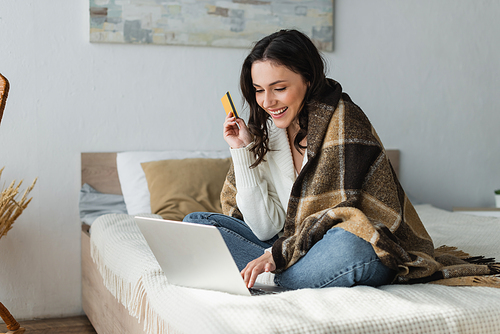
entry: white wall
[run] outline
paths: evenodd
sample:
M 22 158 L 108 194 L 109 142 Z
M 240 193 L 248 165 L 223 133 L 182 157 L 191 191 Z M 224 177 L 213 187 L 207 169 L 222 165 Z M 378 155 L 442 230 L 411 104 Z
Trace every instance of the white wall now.
M 500 101 L 498 93 L 500 86 L 500 20 L 500 1 L 443 1 L 423 0 L 417 1 L 336 1 L 336 14 L 335 51 L 331 56 L 331 74 L 341 82 L 344 88 L 369 116 L 387 148 L 400 148 L 402 156 L 402 182 L 408 193 L 420 201 L 446 209 L 456 206 L 494 206 L 493 190 L 500 188 Z
M 34 199 L 6 237 L 0 239 L 0 299 L 18 319 L 66 316 L 81 313 L 80 264 L 80 226 L 77 207 L 80 182 L 80 151 L 103 151 L 186 149 L 222 149 L 226 147 L 220 130 L 224 115 L 219 99 L 228 89 L 237 97 L 239 69 L 247 50 L 191 47 L 90 44 L 88 40 L 88 1 L 46 0 L 1 0 L 0 5 L 0 71 L 11 81 L 11 90 L 0 132 L 0 166 L 6 166 L 1 183 L 24 178 L 27 184 L 36 177 L 40 179 L 32 194 Z M 387 148 L 402 149 L 402 182 L 408 192 L 419 200 L 448 210 L 453 206 L 493 206 L 493 189 L 500 188 L 500 140 L 496 136 L 500 122 L 500 79 L 499 1 L 441 0 L 402 1 L 392 0 L 336 0 L 335 5 L 335 51 L 326 55 L 330 66 L 330 73 L 365 111 L 377 129 Z

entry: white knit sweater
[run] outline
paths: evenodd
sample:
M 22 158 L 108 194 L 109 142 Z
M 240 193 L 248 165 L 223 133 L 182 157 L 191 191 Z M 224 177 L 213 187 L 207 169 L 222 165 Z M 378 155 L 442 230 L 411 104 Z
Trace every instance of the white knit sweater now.
M 263 241 L 268 240 L 282 231 L 286 215 L 291 189 L 296 178 L 292 155 L 286 130 L 277 128 L 271 120 L 268 124 L 269 134 L 269 147 L 272 151 L 267 153 L 264 161 L 255 168 L 250 169 L 249 166 L 255 162 L 255 158 L 252 152 L 247 148 L 231 149 L 235 175 L 237 192 L 236 199 L 237 205 L 244 218 L 245 222 L 259 239 Z M 307 156 L 305 152 L 303 166 L 307 161 Z

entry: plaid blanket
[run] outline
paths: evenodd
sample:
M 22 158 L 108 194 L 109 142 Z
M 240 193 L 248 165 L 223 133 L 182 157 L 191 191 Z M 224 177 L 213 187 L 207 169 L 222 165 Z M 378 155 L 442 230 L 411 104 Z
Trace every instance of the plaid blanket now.
M 414 208 L 402 188 L 386 154 L 382 144 L 366 115 L 342 90 L 341 85 L 331 79 L 330 89 L 323 99 L 309 105 L 309 128 L 307 138 L 307 150 L 308 160 L 294 183 L 289 201 L 283 236 L 274 243 L 272 251 L 278 272 L 285 270 L 299 260 L 330 228 L 342 228 L 360 237 L 370 243 L 383 263 L 398 272 L 397 282 L 424 282 L 440 280 L 442 284 L 459 285 L 500 285 L 497 277 L 478 279 L 478 276 L 499 274 L 500 268 L 492 259 L 472 257 L 451 247 L 442 247 L 436 250 L 431 239 Z M 231 167 L 221 194 L 223 213 L 243 219 L 236 205 L 235 195 L 236 191 L 234 171 Z

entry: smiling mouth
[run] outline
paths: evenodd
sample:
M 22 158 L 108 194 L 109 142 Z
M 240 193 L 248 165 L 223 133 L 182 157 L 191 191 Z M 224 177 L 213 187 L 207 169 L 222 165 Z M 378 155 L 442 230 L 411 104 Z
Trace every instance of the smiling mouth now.
M 270 111 L 269 109 L 269 113 L 271 113 L 271 114 L 276 116 L 281 114 L 285 112 L 288 108 L 289 107 L 284 107 L 284 108 L 273 111 Z

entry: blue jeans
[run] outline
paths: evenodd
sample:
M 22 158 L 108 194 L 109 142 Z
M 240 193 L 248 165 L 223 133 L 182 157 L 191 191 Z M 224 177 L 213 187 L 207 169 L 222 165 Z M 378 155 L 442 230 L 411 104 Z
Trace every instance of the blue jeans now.
M 348 287 L 358 285 L 378 286 L 391 283 L 395 276 L 396 272 L 383 265 L 370 244 L 357 236 L 340 228 L 335 228 L 329 230 L 300 260 L 283 272 L 275 275 L 275 283 L 289 289 L 335 287 Z M 278 238 L 278 235 L 267 241 L 259 240 L 244 221 L 224 215 L 215 213 L 195 212 L 186 216 L 183 221 L 214 226 L 218 228 L 230 251 L 240 271 L 245 267 L 247 263 L 263 255 L 266 248 L 270 248 Z

